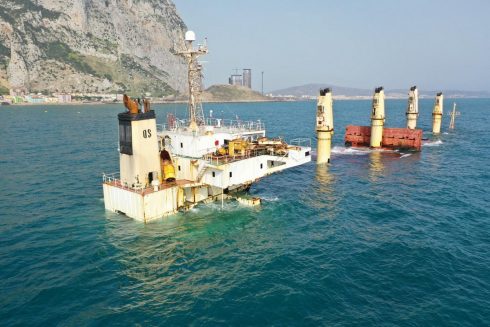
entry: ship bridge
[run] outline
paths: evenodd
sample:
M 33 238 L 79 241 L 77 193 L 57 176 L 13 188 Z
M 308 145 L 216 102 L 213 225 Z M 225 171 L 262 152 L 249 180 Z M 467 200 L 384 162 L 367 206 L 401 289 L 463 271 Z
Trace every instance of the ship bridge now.
M 168 115 L 167 124 L 157 125 L 157 133 L 164 147 L 168 148 L 174 155 L 192 158 L 200 158 L 207 154 L 214 152 L 227 144 L 230 140 L 242 139 L 250 142 L 255 141 L 265 136 L 265 124 L 259 120 L 255 121 L 247 121 L 212 118 L 205 118 L 204 123 L 199 125 L 196 130 L 189 128 L 190 121 L 176 119 Z
M 265 124 L 259 120 L 255 121 L 248 121 L 212 118 L 205 118 L 203 124 L 199 125 L 197 131 L 192 131 L 189 127 L 191 121 L 187 119 L 179 120 L 181 119 L 176 119 L 171 116 L 167 119 L 167 124 L 157 124 L 157 132 L 161 134 L 168 132 L 198 136 L 205 135 L 211 133 L 223 133 L 237 136 L 264 137 L 265 135 Z

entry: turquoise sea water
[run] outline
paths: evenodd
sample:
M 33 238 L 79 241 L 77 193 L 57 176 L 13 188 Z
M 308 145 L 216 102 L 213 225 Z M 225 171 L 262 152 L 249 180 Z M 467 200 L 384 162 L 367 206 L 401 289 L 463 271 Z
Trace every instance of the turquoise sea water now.
M 193 210 L 146 225 L 104 210 L 101 185 L 101 173 L 118 171 L 116 114 L 122 110 L 121 106 L 102 106 L 0 107 L 0 325 L 84 326 L 129 325 L 313 325 L 490 326 L 490 100 L 456 100 L 462 115 L 456 119 L 456 130 L 435 138 L 428 132 L 425 136 L 430 139 L 420 153 L 361 152 L 344 149 L 342 139 L 346 124 L 369 124 L 370 101 L 337 101 L 334 105 L 336 132 L 331 166 L 318 168 L 312 163 L 265 178 L 250 190 L 265 200 L 260 209 L 244 207 L 235 202 L 226 202 L 223 211 L 219 204 L 202 205 Z M 284 136 L 287 140 L 298 137 L 314 137 L 315 102 L 295 103 L 221 104 L 206 105 L 216 117 L 263 120 L 270 136 Z M 387 104 L 387 126 L 404 125 L 406 101 L 390 100 Z M 419 127 L 430 130 L 433 100 L 422 100 Z M 179 105 L 155 106 L 160 124 L 164 123 L 167 111 L 185 114 L 185 107 Z M 449 117 L 444 116 L 443 131 L 447 131 Z M 451 108 L 451 100 L 446 100 L 446 113 Z

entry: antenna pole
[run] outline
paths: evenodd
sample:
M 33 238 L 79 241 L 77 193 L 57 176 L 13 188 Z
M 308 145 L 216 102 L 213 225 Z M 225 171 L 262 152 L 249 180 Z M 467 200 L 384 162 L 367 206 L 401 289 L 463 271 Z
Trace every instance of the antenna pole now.
M 264 71 L 262 71 L 261 74 L 262 77 L 261 90 L 262 95 L 264 95 Z
M 190 122 L 189 127 L 194 131 L 196 131 L 199 125 L 203 125 L 205 123 L 203 109 L 201 100 L 202 86 L 202 66 L 198 61 L 199 57 L 208 53 L 207 42 L 207 38 L 204 45 L 199 45 L 197 49 L 194 49 L 193 42 L 195 39 L 194 33 L 190 31 L 186 33 L 185 49 L 177 53 L 187 61 L 188 69 L 188 80 L 189 100 L 188 109 Z

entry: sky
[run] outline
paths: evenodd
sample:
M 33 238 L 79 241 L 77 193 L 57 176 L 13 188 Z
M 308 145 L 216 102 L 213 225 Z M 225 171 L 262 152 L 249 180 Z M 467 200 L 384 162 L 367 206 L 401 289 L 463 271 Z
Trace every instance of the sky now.
M 177 10 L 189 29 L 195 31 L 198 41 L 207 37 L 210 54 L 202 58 L 205 66 L 205 85 L 226 84 L 229 76 L 237 69 L 252 68 L 253 88 L 261 91 L 261 72 L 264 72 L 264 92 L 311 83 L 316 83 L 369 89 L 381 85 L 388 89 L 408 89 L 412 84 L 426 90 L 449 90 L 490 91 L 490 0 L 413 0 L 409 1 L 387 0 L 241 0 L 174 0 Z

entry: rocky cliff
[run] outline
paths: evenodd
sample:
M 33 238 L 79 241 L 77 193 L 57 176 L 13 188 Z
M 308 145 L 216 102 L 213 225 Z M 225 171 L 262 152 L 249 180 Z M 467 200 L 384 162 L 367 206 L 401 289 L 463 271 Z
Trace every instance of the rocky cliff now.
M 0 0 L 0 88 L 23 89 L 32 92 L 69 92 L 100 93 L 127 92 L 138 95 L 146 91 L 155 96 L 185 91 L 186 69 L 183 60 L 175 55 L 176 49 L 182 42 L 185 31 L 185 25 L 177 13 L 174 4 L 169 0 Z

